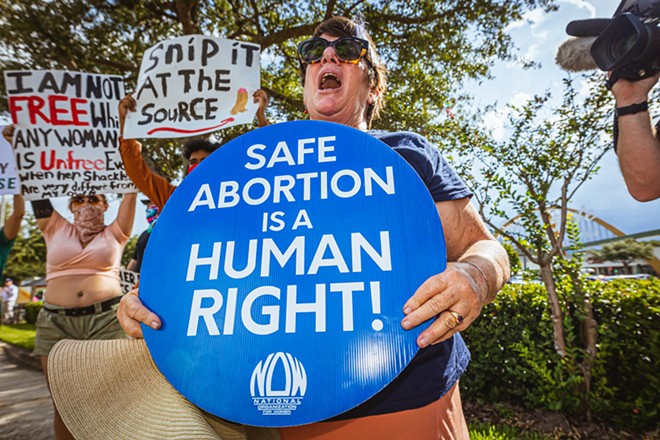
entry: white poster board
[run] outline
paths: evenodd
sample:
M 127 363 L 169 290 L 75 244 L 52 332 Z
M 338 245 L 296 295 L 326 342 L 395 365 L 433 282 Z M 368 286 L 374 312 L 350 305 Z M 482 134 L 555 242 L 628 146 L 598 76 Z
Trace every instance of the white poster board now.
M 141 64 L 137 88 L 133 96 L 137 102 L 136 112 L 128 112 L 124 133 L 124 138 L 170 138 L 200 135 L 236 125 L 252 123 L 258 106 L 253 103 L 252 94 L 260 88 L 260 45 L 232 40 L 194 35 L 175 38 L 161 42 L 146 51 Z
M 0 136 L 0 195 L 11 195 L 20 193 L 20 183 L 16 169 L 14 155 L 10 144 L 5 140 L 3 136 Z M 0 126 L 0 131 L 4 129 L 4 126 Z
M 16 164 L 21 184 L 21 191 L 27 200 L 82 194 L 109 193 L 122 193 L 136 191 L 124 171 L 118 147 L 118 102 L 124 95 L 123 79 L 119 76 L 63 71 L 4 71 L 11 118 L 16 127 L 13 142 Z
M 122 294 L 127 294 L 136 287 L 139 281 L 139 273 L 135 272 L 125 269 L 120 269 L 120 283 L 122 290 Z

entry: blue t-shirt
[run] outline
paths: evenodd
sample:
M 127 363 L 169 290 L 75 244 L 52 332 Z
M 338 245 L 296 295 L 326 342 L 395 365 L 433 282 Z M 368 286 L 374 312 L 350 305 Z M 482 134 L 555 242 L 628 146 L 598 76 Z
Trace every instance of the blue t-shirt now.
M 420 350 L 398 377 L 376 395 L 364 403 L 332 420 L 341 420 L 395 412 L 422 407 L 435 401 L 448 392 L 465 370 L 470 359 L 470 354 L 460 334 L 455 334 L 453 337 L 439 344 L 430 346 Z M 389 132 L 372 130 L 367 133 L 384 142 L 402 156 L 415 170 L 424 182 L 435 202 L 448 201 L 471 197 L 472 193 L 448 163 L 424 137 L 412 132 Z

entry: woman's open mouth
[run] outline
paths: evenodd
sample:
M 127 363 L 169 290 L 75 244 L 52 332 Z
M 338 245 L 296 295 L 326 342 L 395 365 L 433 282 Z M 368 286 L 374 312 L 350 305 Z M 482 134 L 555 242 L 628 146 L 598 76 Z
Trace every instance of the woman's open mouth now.
M 333 73 L 327 72 L 322 77 L 320 81 L 319 88 L 321 90 L 337 89 L 337 88 L 341 87 L 341 82 L 339 78 Z

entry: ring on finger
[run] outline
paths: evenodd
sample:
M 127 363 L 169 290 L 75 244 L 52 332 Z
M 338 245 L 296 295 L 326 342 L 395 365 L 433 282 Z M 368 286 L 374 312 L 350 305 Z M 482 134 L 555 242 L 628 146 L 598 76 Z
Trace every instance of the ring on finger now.
M 462 314 L 461 313 L 450 310 L 447 311 L 455 318 L 456 324 L 456 325 L 460 325 L 464 320 L 464 318 Z

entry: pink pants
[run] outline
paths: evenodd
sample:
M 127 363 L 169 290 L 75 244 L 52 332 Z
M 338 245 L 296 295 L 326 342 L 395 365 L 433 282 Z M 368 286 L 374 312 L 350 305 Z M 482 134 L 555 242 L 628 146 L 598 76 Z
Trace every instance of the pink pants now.
M 342 421 L 322 422 L 296 427 L 279 429 L 283 440 L 433 440 L 469 439 L 468 429 L 463 414 L 458 384 L 456 384 L 439 400 L 420 408 L 393 413 L 359 418 Z

